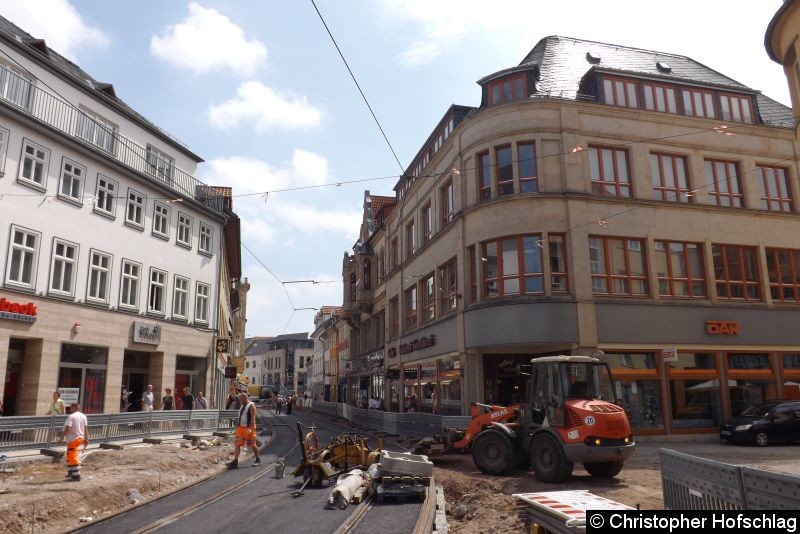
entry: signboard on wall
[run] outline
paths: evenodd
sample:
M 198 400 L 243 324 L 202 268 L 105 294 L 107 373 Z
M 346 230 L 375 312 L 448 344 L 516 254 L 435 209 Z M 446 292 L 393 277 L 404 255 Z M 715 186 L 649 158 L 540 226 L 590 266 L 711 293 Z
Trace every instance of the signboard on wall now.
M 133 326 L 133 341 L 139 343 L 158 345 L 161 340 L 161 328 L 158 324 L 152 323 L 147 323 L 139 321 L 134 321 Z
M 678 362 L 677 352 L 677 348 L 673 347 L 668 348 L 662 348 L 662 358 L 663 362 L 667 363 L 672 362 Z
M 709 335 L 739 335 L 740 332 L 739 321 L 707 320 L 706 323 L 706 333 Z
M 61 398 L 67 406 L 73 403 L 79 403 L 80 388 L 57 388 Z
M 216 339 L 216 350 L 218 353 L 227 354 L 229 351 L 230 338 L 223 338 L 221 337 Z
M 36 321 L 38 314 L 36 305 L 31 302 L 24 304 L 9 301 L 5 298 L 0 298 L 0 319 L 6 319 L 32 323 Z

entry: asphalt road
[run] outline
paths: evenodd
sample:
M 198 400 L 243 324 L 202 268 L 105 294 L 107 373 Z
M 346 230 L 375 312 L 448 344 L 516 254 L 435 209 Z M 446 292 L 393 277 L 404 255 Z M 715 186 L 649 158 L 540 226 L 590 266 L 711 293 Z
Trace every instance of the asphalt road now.
M 262 467 L 252 467 L 252 454 L 240 456 L 240 467 L 181 491 L 165 499 L 160 499 L 121 515 L 88 527 L 81 532 L 132 532 L 202 501 L 266 469 L 270 472 L 224 497 L 162 526 L 157 532 L 163 533 L 260 531 L 322 534 L 334 532 L 356 508 L 352 504 L 346 510 L 325 509 L 330 488 L 326 485 L 321 488 L 306 487 L 303 497 L 293 498 L 290 494 L 301 486 L 302 479 L 291 477 L 291 472 L 300 462 L 301 456 L 299 448 L 286 455 L 297 443 L 296 421 L 301 421 L 306 429 L 312 421 L 316 422 L 321 446 L 327 444 L 332 436 L 345 429 L 319 415 L 305 412 L 276 416 L 261 410 L 259 428 L 268 427 L 272 430 L 271 441 L 262 454 Z M 359 526 L 358 532 L 411 532 L 421 508 L 419 503 L 377 506 L 377 502 Z M 275 479 L 271 465 L 282 456 L 286 461 L 286 476 L 282 479 Z M 394 449 L 389 443 L 385 448 Z

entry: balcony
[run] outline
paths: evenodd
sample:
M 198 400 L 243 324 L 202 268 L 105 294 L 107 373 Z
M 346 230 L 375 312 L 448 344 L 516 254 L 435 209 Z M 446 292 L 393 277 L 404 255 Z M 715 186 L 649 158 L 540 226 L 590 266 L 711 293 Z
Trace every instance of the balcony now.
M 225 201 L 222 193 L 198 180 L 188 173 L 175 167 L 172 162 L 119 134 L 114 126 L 93 116 L 32 84 L 29 80 L 0 64 L 0 105 L 16 110 L 43 124 L 71 137 L 76 141 L 114 160 L 130 169 L 147 177 L 154 183 L 167 187 L 182 197 L 196 201 L 214 211 L 221 212 Z

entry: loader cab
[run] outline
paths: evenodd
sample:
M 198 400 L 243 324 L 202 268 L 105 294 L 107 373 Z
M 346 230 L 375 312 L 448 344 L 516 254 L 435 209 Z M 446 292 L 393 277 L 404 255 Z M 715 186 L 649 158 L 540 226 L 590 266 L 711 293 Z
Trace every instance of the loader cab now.
M 572 400 L 591 400 L 598 399 L 613 403 L 617 402 L 608 367 L 597 359 L 583 356 L 556 356 L 532 359 L 532 370 L 529 385 L 530 413 L 531 421 L 534 426 L 542 426 L 546 421 L 549 426 L 562 427 L 567 425 L 567 405 Z

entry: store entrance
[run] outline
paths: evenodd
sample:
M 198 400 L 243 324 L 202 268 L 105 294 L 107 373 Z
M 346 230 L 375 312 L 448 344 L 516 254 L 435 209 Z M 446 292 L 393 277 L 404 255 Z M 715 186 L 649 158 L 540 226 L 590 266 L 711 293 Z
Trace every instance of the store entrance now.
M 22 372 L 23 358 L 25 347 L 25 341 L 12 338 L 9 343 L 9 348 L 6 368 L 4 389 L 2 407 L 2 415 L 7 416 L 11 416 L 18 415 L 18 407 L 19 389 L 22 382 Z
M 484 398 L 480 401 L 490 404 L 508 405 L 514 403 L 527 402 L 527 383 L 529 376 L 531 359 L 538 357 L 562 354 L 561 352 L 529 354 L 484 354 Z

